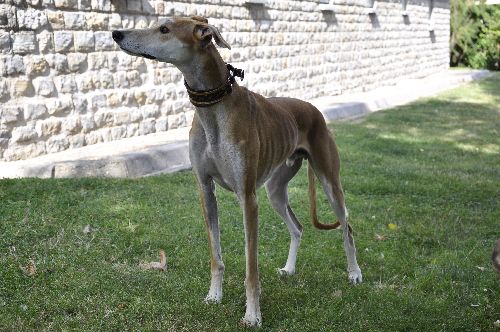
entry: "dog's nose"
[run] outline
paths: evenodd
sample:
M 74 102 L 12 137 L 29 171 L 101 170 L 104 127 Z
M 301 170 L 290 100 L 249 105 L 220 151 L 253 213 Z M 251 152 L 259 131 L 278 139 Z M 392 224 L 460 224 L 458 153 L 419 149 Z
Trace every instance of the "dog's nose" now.
M 112 36 L 113 40 L 117 42 L 121 41 L 124 37 L 123 33 L 121 31 L 117 30 L 116 30 L 112 32 Z

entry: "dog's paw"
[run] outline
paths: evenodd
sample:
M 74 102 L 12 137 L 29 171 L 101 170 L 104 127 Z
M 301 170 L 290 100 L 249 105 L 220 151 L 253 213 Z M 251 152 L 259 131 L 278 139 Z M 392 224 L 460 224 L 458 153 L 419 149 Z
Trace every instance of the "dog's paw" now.
M 245 327 L 261 327 L 262 323 L 262 319 L 259 312 L 259 314 L 257 315 L 250 315 L 246 314 L 240 321 L 240 326 Z
M 350 282 L 354 284 L 357 284 L 362 282 L 362 275 L 361 271 L 358 266 L 357 268 L 352 270 L 353 271 L 349 271 L 348 277 Z
M 210 292 L 209 293 L 205 298 L 204 302 L 207 304 L 216 303 L 220 303 L 222 299 L 222 293 L 220 292 L 213 292 L 215 293 Z
M 277 273 L 281 276 L 290 276 L 295 274 L 295 270 L 288 269 L 285 267 L 286 268 L 277 269 Z

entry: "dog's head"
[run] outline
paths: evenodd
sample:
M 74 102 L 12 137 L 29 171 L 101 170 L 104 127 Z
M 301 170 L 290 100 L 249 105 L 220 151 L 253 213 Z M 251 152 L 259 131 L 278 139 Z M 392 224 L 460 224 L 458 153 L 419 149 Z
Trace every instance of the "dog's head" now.
M 194 54 L 205 51 L 211 45 L 213 39 L 218 46 L 230 49 L 230 45 L 224 40 L 217 28 L 212 25 L 208 24 L 208 20 L 202 17 L 195 16 L 188 18 L 169 18 L 156 24 L 152 27 L 147 29 L 138 29 L 116 30 L 112 32 L 112 37 L 122 50 L 131 55 L 140 56 L 150 59 L 155 59 L 159 61 L 175 64 L 180 64 L 191 60 Z

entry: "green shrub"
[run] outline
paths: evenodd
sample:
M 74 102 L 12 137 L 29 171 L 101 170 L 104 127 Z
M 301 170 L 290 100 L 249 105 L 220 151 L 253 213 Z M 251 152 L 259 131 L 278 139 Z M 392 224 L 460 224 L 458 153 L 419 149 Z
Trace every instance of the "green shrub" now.
M 496 5 L 486 5 L 482 2 L 477 4 L 472 0 L 451 0 L 450 4 L 451 12 L 450 61 L 450 65 L 455 66 L 463 65 L 474 68 L 486 68 L 492 70 L 499 70 L 500 60 L 500 6 Z

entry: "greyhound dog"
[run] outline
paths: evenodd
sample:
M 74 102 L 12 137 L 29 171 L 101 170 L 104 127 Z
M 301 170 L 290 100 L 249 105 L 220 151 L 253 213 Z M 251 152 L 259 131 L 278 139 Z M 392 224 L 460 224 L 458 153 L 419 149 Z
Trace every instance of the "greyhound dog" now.
M 310 103 L 290 98 L 266 98 L 238 85 L 233 77 L 244 74 L 224 62 L 212 41 L 221 47 L 231 49 L 216 27 L 209 24 L 207 19 L 195 16 L 188 18 L 170 18 L 148 29 L 134 30 L 117 30 L 112 32 L 112 37 L 122 50 L 131 55 L 143 57 L 173 64 L 182 72 L 190 99 L 196 108 L 189 139 L 189 155 L 198 184 L 201 204 L 207 228 L 211 258 L 211 283 L 205 302 L 220 302 L 222 298 L 222 288 L 224 268 L 221 251 L 217 204 L 215 194 L 215 183 L 235 193 L 239 201 L 244 218 L 246 267 L 246 313 L 241 322 L 248 326 L 260 326 L 262 322 L 259 300 L 260 294 L 257 251 L 258 235 L 258 208 L 255 191 L 264 183 L 270 203 L 287 225 L 291 238 L 287 262 L 279 273 L 289 275 L 295 274 L 296 257 L 302 234 L 302 226 L 289 206 L 287 190 L 288 183 L 300 169 L 303 159 L 308 159 L 310 213 L 314 226 L 321 229 L 333 229 L 341 226 L 343 231 L 343 242 L 347 260 L 348 277 L 352 283 L 362 282 L 362 275 L 356 259 L 356 251 L 351 229 L 348 224 L 343 192 L 339 177 L 340 161 L 336 145 L 329 132 L 322 114 Z M 339 221 L 332 224 L 322 224 L 317 219 L 316 210 L 315 175 L 319 180 Z

